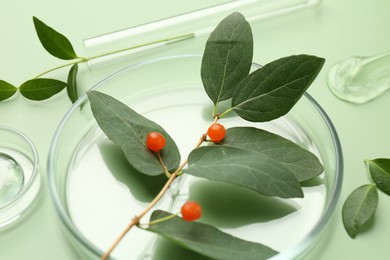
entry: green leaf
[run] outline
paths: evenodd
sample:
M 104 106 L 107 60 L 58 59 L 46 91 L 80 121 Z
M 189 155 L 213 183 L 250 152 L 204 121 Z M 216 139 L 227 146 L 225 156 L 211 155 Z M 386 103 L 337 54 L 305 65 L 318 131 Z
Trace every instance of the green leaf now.
M 204 87 L 208 95 L 214 104 L 232 97 L 234 91 L 240 81 L 248 75 L 252 63 L 253 51 L 253 38 L 250 25 L 240 13 L 235 12 L 222 20 L 210 35 L 205 47 L 201 69 L 201 75 Z
M 315 155 L 291 141 L 280 136 L 263 130 L 252 127 L 236 127 L 227 129 L 225 139 L 221 144 L 261 153 L 271 157 L 283 164 L 289 172 L 291 172 L 300 182 L 305 181 L 320 175 L 323 171 L 323 166 Z
M 342 210 L 342 218 L 344 226 L 347 232 L 351 238 L 355 237 L 359 229 L 360 228 L 371 219 L 375 212 L 378 204 L 378 193 L 375 184 L 366 184 L 355 189 L 348 197 L 344 203 Z
M 38 78 L 30 80 L 29 80 L 24 83 L 20 86 L 20 91 L 22 95 L 28 99 L 33 100 L 39 101 L 42 100 L 47 99 L 63 90 L 66 86 L 66 83 L 55 79 L 43 78 Z
M 9 98 L 14 95 L 17 91 L 18 89 L 14 86 L 7 82 L 2 80 L 0 80 L 0 101 L 5 100 Z
M 74 59 L 78 57 L 75 52 L 71 43 L 66 37 L 47 25 L 37 18 L 33 17 L 34 26 L 39 39 L 44 48 L 52 55 L 56 57 L 61 59 L 68 60 Z
M 87 94 L 91 104 L 91 108 L 97 122 L 100 127 L 107 136 L 107 137 L 121 148 L 130 164 L 138 171 L 145 174 L 154 176 L 165 173 L 159 161 L 157 154 L 150 151 L 147 147 L 145 141 L 148 133 L 156 131 L 164 135 L 166 142 L 166 146 L 160 152 L 163 161 L 168 170 L 173 170 L 177 168 L 180 162 L 180 155 L 177 147 L 174 141 L 162 127 L 137 113 L 127 106 L 109 95 L 94 91 L 89 91 Z
M 371 176 L 376 184 L 378 188 L 387 194 L 390 195 L 390 159 L 382 158 L 377 158 L 379 159 L 370 160 L 366 160 L 369 172 L 370 172 Z
M 69 98 L 72 102 L 73 103 L 78 99 L 77 84 L 77 77 L 78 69 L 78 65 L 76 62 L 71 68 L 68 75 L 67 84 L 67 93 Z
M 243 240 L 223 232 L 212 226 L 198 222 L 190 222 L 186 221 L 181 218 L 176 216 L 174 218 L 154 224 L 150 225 L 146 230 L 160 235 L 174 243 L 182 247 L 214 259 L 235 260 L 239 259 L 254 260 L 267 259 L 279 253 L 278 252 L 262 244 Z M 154 221 L 171 215 L 170 213 L 158 210 L 153 212 L 150 221 Z
M 187 173 L 199 177 L 206 178 L 211 180 L 225 182 L 244 187 L 255 191 L 261 194 L 271 196 L 277 196 L 282 198 L 303 197 L 303 193 L 300 184 L 294 175 L 286 168 L 284 164 L 265 154 L 235 147 L 218 145 L 220 146 L 206 146 L 198 148 L 192 151 L 189 156 Z
M 317 76 L 321 69 L 325 60 L 322 58 L 306 55 L 296 55 L 282 58 L 267 64 L 261 68 L 253 72 L 241 82 L 234 93 L 232 101 L 232 108 L 239 116 L 248 121 L 261 122 L 273 120 L 287 113 L 301 97 Z

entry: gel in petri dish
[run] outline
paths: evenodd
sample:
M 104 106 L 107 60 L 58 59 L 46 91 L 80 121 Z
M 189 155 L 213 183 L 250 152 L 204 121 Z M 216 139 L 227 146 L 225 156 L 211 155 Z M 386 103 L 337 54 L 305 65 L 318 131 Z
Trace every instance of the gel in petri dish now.
M 0 206 L 5 204 L 12 200 L 20 191 L 22 189 L 24 182 L 24 173 L 22 168 L 16 160 L 11 156 L 5 153 L 0 152 Z
M 33 208 L 32 204 L 35 200 L 40 189 L 40 181 L 38 155 L 36 148 L 29 138 L 19 131 L 6 126 L 0 126 L 0 232 L 5 228 L 10 226 L 23 216 L 28 210 Z

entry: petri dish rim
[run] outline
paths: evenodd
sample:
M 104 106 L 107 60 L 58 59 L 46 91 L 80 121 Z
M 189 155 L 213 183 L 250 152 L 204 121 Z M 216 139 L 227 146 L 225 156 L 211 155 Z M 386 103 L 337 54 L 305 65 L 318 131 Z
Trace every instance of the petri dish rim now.
M 28 180 L 25 179 L 21 188 L 10 200 L 0 206 L 0 232 L 6 232 L 11 228 L 15 227 L 17 223 L 26 217 L 27 213 L 34 209 L 36 205 L 36 202 L 41 190 L 41 181 L 39 167 L 39 156 L 36 148 L 32 141 L 23 133 L 18 130 L 8 126 L 0 125 L 0 131 L 5 132 L 10 136 L 11 135 L 17 140 L 13 148 L 12 143 L 8 141 L 6 149 L 15 150 L 11 152 L 17 154 L 18 158 L 14 158 L 18 163 L 21 158 L 22 162 L 21 167 L 25 166 L 25 163 L 28 164 Z M 23 168 L 24 178 L 26 173 Z
M 27 183 L 22 188 L 18 194 L 14 197 L 7 203 L 0 207 L 0 212 L 15 204 L 18 201 L 26 194 L 37 178 L 39 165 L 39 159 L 37 150 L 35 146 L 32 142 L 26 135 L 19 131 L 13 128 L 7 126 L 1 125 L 0 127 L 0 131 L 5 131 L 16 136 L 22 140 L 27 144 L 29 149 L 31 149 L 32 161 L 33 168 L 32 171 L 31 176 Z

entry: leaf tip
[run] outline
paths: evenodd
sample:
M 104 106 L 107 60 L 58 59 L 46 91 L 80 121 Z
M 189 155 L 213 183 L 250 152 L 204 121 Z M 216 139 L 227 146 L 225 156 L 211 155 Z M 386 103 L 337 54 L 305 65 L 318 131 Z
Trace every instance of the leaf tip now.
M 347 228 L 349 229 L 345 228 L 345 229 L 347 233 L 350 238 L 355 239 L 356 237 L 357 232 L 357 228 L 355 227 L 351 227 L 353 228 Z

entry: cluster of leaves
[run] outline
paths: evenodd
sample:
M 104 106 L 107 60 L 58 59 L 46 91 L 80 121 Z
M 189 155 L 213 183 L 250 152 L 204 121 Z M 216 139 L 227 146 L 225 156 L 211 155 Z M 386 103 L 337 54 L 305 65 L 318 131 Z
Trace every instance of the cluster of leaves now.
M 0 80 L 0 101 L 5 100 L 11 97 L 19 90 L 20 92 L 25 98 L 38 101 L 47 99 L 60 92 L 66 88 L 68 96 L 73 103 L 78 99 L 77 85 L 78 63 L 89 61 L 87 58 L 80 57 L 76 54 L 72 45 L 68 39 L 62 34 L 47 25 L 37 18 L 33 16 L 33 21 L 36 32 L 41 43 L 48 53 L 55 57 L 64 60 L 73 60 L 72 62 L 49 70 L 42 73 L 32 79 L 28 80 L 17 87 L 3 80 Z M 43 75 L 60 68 L 66 67 L 71 66 L 66 82 L 50 78 L 42 78 Z
M 368 172 L 369 172 L 374 183 L 365 184 L 357 188 L 348 196 L 343 205 L 342 212 L 342 218 L 344 226 L 348 234 L 351 238 L 355 238 L 359 230 L 372 219 L 375 214 L 378 204 L 379 198 L 377 189 L 379 189 L 386 194 L 390 196 L 390 159 L 382 158 L 371 160 L 365 160 Z
M 323 167 L 316 156 L 294 143 L 278 135 L 253 127 L 234 127 L 227 130 L 225 139 L 219 143 L 196 147 L 188 156 L 188 166 L 185 170 L 180 164 L 181 158 L 175 142 L 162 127 L 146 118 L 111 96 L 95 91 L 89 91 L 88 96 L 95 119 L 107 137 L 121 148 L 130 164 L 139 172 L 146 175 L 175 174 L 179 171 L 198 177 L 240 186 L 264 195 L 285 198 L 304 197 L 300 182 L 316 177 L 323 172 Z M 323 65 L 325 59 L 308 55 L 300 55 L 285 57 L 269 63 L 250 73 L 253 55 L 253 39 L 250 25 L 240 13 L 233 13 L 220 22 L 207 41 L 201 66 L 201 75 L 204 88 L 214 105 L 212 118 L 221 119 L 232 111 L 245 120 L 256 122 L 262 122 L 275 119 L 289 112 L 317 76 Z M 207 224 L 198 222 L 192 223 L 184 221 L 178 216 L 167 221 L 157 222 L 144 230 L 157 233 L 183 247 L 212 258 L 225 259 L 266 259 L 278 253 L 274 250 L 264 245 L 242 240 L 231 236 Z M 158 154 L 154 153 L 146 148 L 145 139 L 148 133 L 158 131 L 166 137 L 166 147 Z M 231 98 L 231 107 L 222 113 L 218 113 L 218 103 Z M 156 210 L 151 217 L 152 222 L 171 213 Z
M 73 103 L 79 98 L 77 79 L 79 71 L 79 65 L 98 58 L 114 54 L 123 52 L 145 46 L 152 45 L 159 42 L 173 42 L 175 41 L 193 37 L 193 34 L 181 35 L 152 42 L 144 43 L 140 45 L 131 46 L 127 48 L 99 54 L 91 57 L 82 57 L 77 55 L 71 43 L 66 36 L 46 24 L 34 16 L 33 19 L 34 27 L 41 44 L 48 53 L 57 58 L 71 62 L 52 68 L 43 72 L 31 79 L 26 81 L 19 86 L 16 86 L 4 80 L 0 80 L 0 101 L 2 101 L 10 98 L 19 91 L 21 95 L 30 100 L 38 101 L 45 100 L 59 93 L 66 88 L 68 96 L 71 102 Z M 66 81 L 62 81 L 57 79 L 42 77 L 45 75 L 53 71 L 64 68 L 70 67 Z

